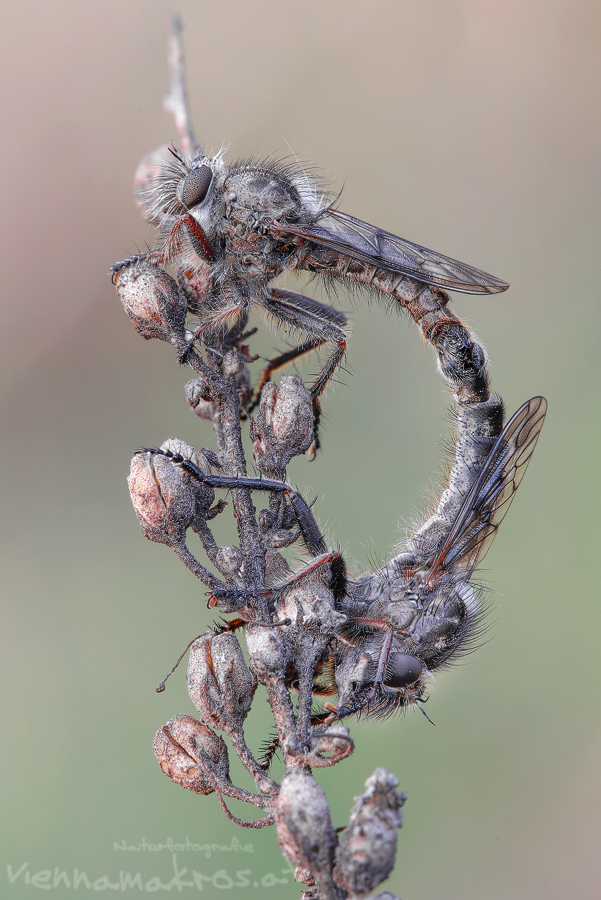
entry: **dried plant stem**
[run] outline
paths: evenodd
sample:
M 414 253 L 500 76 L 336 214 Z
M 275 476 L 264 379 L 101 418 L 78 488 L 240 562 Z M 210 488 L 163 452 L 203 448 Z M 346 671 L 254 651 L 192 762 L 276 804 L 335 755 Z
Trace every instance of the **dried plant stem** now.
M 295 867 L 306 900 L 362 900 L 386 878 L 394 866 L 403 797 L 392 774 L 378 767 L 356 799 L 347 827 L 335 830 L 326 797 L 311 769 L 336 765 L 351 756 L 354 745 L 344 721 L 353 714 L 384 716 L 423 702 L 431 674 L 467 647 L 480 625 L 479 589 L 470 581 L 513 498 L 538 439 L 547 407 L 539 396 L 524 404 L 504 428 L 502 401 L 490 397 L 486 353 L 451 309 L 441 284 L 482 294 L 506 289 L 505 282 L 365 224 L 324 204 L 307 175 L 267 161 L 261 166 L 226 166 L 220 154 L 204 157 L 194 135 L 187 101 L 181 20 L 173 17 L 169 52 L 170 88 L 164 107 L 174 115 L 180 149 L 155 151 L 140 164 L 135 180 L 139 209 L 159 233 L 159 248 L 114 264 L 113 279 L 124 307 L 141 336 L 168 342 L 197 376 L 185 386 L 188 403 L 198 417 L 212 421 L 217 449 L 196 449 L 175 438 L 133 457 L 129 481 L 131 497 L 144 535 L 171 548 L 208 589 L 208 604 L 236 617 L 198 636 L 191 644 L 186 685 L 200 718 L 178 713 L 155 734 L 154 751 L 163 772 L 175 783 L 200 795 L 215 793 L 227 818 L 240 826 L 257 829 L 275 823 L 281 852 Z M 333 307 L 270 285 L 286 267 L 364 285 L 409 313 L 437 357 L 438 369 L 456 401 L 456 436 L 448 479 L 434 510 L 391 560 L 377 571 L 351 578 L 339 549 L 329 549 L 308 503 L 286 480 L 286 467 L 295 455 L 317 453 L 322 394 L 346 354 L 347 318 Z M 257 329 L 246 331 L 251 301 L 280 324 L 305 336 L 302 344 L 271 359 L 254 389 L 249 367 L 255 360 L 245 342 Z M 259 684 L 266 692 L 277 733 L 261 763 L 247 744 L 244 725 Z M 279 387 L 269 380 L 273 371 L 320 346 L 331 354 L 308 391 L 298 375 L 282 376 Z M 217 490 L 230 491 L 239 546 L 219 545 L 209 524 L 227 507 Z M 254 780 L 258 794 L 234 785 L 230 778 L 228 744 Z M 242 820 L 228 810 L 224 797 L 248 803 L 265 814 L 260 820 Z M 219 578 L 197 560 L 185 542 L 189 530 L 195 533 Z M 249 477 L 240 422 L 249 420 L 256 476 Z M 299 542 L 306 553 L 305 563 L 294 572 L 280 551 Z M 278 750 L 286 769 L 279 784 L 266 770 Z M 316 698 L 337 696 L 337 706 L 316 707 Z M 257 515 L 255 497 L 268 498 Z M 237 637 L 244 634 L 246 656 Z

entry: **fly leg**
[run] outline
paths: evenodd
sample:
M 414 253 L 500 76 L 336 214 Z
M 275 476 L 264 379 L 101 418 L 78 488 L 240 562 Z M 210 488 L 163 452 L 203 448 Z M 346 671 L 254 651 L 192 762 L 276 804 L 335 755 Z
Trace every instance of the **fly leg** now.
M 143 448 L 139 453 L 151 453 L 165 456 L 199 482 L 213 488 L 231 489 L 246 488 L 253 490 L 272 492 L 279 492 L 285 495 L 293 509 L 297 520 L 303 541 L 311 555 L 315 557 L 327 553 L 327 547 L 310 507 L 299 492 L 286 483 L 268 479 L 231 476 L 213 475 L 207 474 L 192 462 L 180 455 L 168 450 L 153 448 Z
M 261 375 L 256 387 L 251 404 L 248 409 L 249 414 L 258 406 L 263 388 L 271 379 L 274 372 L 299 359 L 323 345 L 324 341 L 320 340 L 309 340 L 269 360 Z
M 309 389 L 312 400 L 314 419 L 313 441 L 308 453 L 309 457 L 313 457 L 319 448 L 319 425 L 321 413 L 321 397 L 344 359 L 347 347 L 346 316 L 333 308 L 302 295 L 274 288 L 264 297 L 260 298 L 259 302 L 265 312 L 274 318 L 280 324 L 287 325 L 310 339 L 292 350 L 271 360 L 262 375 L 256 392 L 254 404 L 258 402 L 261 388 L 271 377 L 272 372 L 292 361 L 325 344 L 330 344 L 332 349 L 324 365 L 315 378 Z
M 282 583 L 271 586 L 263 592 L 265 596 L 279 596 L 319 572 L 324 566 L 329 566 L 331 571 L 331 578 L 328 585 L 334 596 L 335 600 L 341 599 L 346 591 L 346 565 L 342 556 L 338 550 L 325 552 L 312 558 L 305 566 L 293 573 L 289 579 Z M 244 589 L 227 586 L 222 586 L 208 592 L 209 599 L 208 608 L 227 603 L 238 610 L 242 608 L 240 604 L 244 600 L 244 605 L 254 596 Z M 286 619 L 273 623 L 269 626 L 290 624 L 290 620 Z M 266 624 L 246 618 L 232 621 L 251 622 L 255 624 Z M 243 617 L 243 613 L 238 614 Z

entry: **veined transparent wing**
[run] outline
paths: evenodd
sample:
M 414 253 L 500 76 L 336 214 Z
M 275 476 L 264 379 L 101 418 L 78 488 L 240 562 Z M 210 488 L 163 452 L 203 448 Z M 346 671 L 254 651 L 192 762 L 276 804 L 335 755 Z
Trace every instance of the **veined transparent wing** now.
M 509 421 L 495 443 L 483 467 L 466 497 L 450 528 L 443 545 L 433 562 L 426 582 L 432 584 L 445 572 L 455 568 L 466 569 L 471 572 L 483 558 L 491 544 L 521 482 L 535 447 L 543 425 L 547 408 L 546 398 L 538 396 L 533 398 L 522 405 Z
M 477 294 L 488 294 L 502 292 L 509 287 L 508 283 L 476 268 L 394 235 L 337 210 L 329 209 L 312 224 L 292 225 L 288 223 L 274 223 L 280 236 L 288 232 L 323 247 L 334 250 L 347 257 L 388 271 L 406 275 L 421 282 L 461 292 Z

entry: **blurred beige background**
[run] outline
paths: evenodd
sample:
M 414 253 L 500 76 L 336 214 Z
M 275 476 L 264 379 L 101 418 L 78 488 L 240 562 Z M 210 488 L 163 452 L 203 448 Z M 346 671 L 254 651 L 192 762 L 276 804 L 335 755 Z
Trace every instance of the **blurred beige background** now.
M 387 886 L 405 900 L 557 900 L 600 897 L 600 606 L 598 597 L 600 396 L 599 244 L 601 7 L 590 0 L 446 0 L 383 2 L 183 2 L 179 6 L 184 18 L 191 101 L 198 136 L 212 147 L 231 141 L 229 156 L 295 151 L 344 191 L 343 210 L 508 279 L 511 291 L 490 299 L 455 295 L 452 306 L 475 327 L 490 352 L 494 386 L 511 412 L 536 392 L 549 397 L 549 417 L 530 470 L 482 573 L 495 598 L 487 640 L 477 653 L 439 678 L 428 708 L 435 729 L 421 716 L 352 727 L 358 749 L 351 760 L 319 774 L 339 825 L 375 764 L 392 769 L 409 797 L 396 870 Z M 161 776 L 150 749 L 154 731 L 176 712 L 192 712 L 181 671 L 159 697 L 153 689 L 188 641 L 211 622 L 202 591 L 169 551 L 141 538 L 124 483 L 133 448 L 172 436 L 211 446 L 209 429 L 189 416 L 181 387 L 187 378 L 164 345 L 141 342 L 119 307 L 107 274 L 110 264 L 152 237 L 133 206 L 129 185 L 139 157 L 175 135 L 160 102 L 166 88 L 165 40 L 170 4 L 161 1 L 45 4 L 4 2 L 1 34 L 3 262 L 1 378 L 3 612 L 2 897 L 36 896 L 32 876 L 41 870 L 85 871 L 101 892 L 125 870 L 168 881 L 174 873 L 171 850 L 118 850 L 114 844 L 214 842 L 224 850 L 180 849 L 176 863 L 205 875 L 203 897 L 296 898 L 300 890 L 283 870 L 273 831 L 242 832 L 223 819 L 216 800 L 188 795 Z M 399 518 L 411 519 L 436 481 L 448 432 L 448 397 L 418 336 L 404 320 L 341 296 L 355 323 L 348 377 L 327 397 L 323 453 L 314 464 L 297 459 L 289 474 L 310 496 L 318 494 L 320 518 L 360 569 L 384 556 L 396 539 Z M 258 697 L 250 737 L 256 748 L 270 730 L 266 707 Z M 236 871 L 249 869 L 250 888 L 235 887 Z M 62 884 L 49 894 L 87 896 Z

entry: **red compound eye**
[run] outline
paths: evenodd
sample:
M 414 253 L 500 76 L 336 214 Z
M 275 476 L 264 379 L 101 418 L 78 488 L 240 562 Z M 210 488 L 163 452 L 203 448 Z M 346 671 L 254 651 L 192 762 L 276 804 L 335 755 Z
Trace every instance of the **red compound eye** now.
M 211 170 L 207 165 L 203 165 L 198 168 L 192 170 L 186 175 L 181 184 L 180 193 L 181 200 L 185 207 L 189 209 L 201 203 L 205 198 L 209 189 L 213 175 Z

